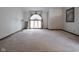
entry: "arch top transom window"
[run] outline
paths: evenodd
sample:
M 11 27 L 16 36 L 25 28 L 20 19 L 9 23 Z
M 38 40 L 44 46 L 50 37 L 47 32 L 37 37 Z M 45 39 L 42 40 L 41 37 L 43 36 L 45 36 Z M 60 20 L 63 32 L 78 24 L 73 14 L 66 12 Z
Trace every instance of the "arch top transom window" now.
M 29 18 L 32 20 L 41 20 L 43 18 L 38 14 L 34 14 Z

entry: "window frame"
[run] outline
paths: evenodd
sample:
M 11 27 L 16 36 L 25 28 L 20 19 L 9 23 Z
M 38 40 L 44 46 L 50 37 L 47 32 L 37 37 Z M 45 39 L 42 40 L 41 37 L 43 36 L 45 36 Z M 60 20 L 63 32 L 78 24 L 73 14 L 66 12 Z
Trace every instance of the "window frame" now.
M 42 20 L 30 20 L 29 23 L 29 29 L 42 29 Z M 31 25 L 30 21 L 35 21 L 33 22 L 37 21 L 41 21 L 41 28 L 32 28 L 30 27 Z M 35 23 L 34 24 L 35 26 Z

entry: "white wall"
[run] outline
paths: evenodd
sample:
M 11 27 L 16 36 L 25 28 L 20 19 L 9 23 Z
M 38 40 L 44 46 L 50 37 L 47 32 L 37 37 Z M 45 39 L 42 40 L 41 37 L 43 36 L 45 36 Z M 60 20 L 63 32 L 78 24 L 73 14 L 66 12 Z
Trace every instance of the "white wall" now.
M 69 7 L 65 7 L 67 8 L 64 8 L 64 30 L 71 32 L 75 34 L 79 35 L 79 8 L 77 6 L 75 9 L 75 22 L 66 22 L 66 10 L 70 8 Z
M 43 28 L 48 28 L 48 24 L 47 20 L 49 19 L 47 19 L 48 15 L 47 17 L 47 11 L 43 11 L 42 13 L 43 23 Z
M 21 29 L 22 27 L 21 21 L 22 17 L 22 13 L 20 8 L 13 8 L 9 7 L 11 8 L 8 7 L 4 8 L 6 7 L 1 8 L 3 7 L 0 7 L 0 39 L 4 37 L 17 31 Z
M 62 29 L 63 27 L 63 21 L 64 23 L 63 16 L 63 12 L 62 8 L 56 7 L 58 8 L 54 8 L 50 9 L 49 10 L 48 23 L 48 29 Z

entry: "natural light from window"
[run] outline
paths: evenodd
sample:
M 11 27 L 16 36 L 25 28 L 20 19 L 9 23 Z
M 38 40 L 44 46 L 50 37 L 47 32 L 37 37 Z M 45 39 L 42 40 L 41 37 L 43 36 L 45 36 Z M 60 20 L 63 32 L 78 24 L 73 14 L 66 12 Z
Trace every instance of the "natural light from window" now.
M 30 21 L 30 28 L 41 28 L 41 21 Z
M 41 20 L 42 18 L 39 14 L 35 14 L 33 15 L 32 15 L 30 19 L 33 20 L 38 19 L 36 20 Z
M 30 21 L 31 19 L 30 24 L 30 28 L 41 28 L 42 27 L 41 23 L 42 24 L 41 22 L 42 18 L 39 14 L 35 14 L 31 16 Z

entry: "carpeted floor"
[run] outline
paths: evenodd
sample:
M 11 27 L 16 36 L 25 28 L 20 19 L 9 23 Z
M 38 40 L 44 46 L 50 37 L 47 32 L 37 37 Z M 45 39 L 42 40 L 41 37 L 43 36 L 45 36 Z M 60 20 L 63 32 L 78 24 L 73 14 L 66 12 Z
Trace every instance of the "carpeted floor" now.
M 55 31 L 57 30 L 53 30 L 39 29 L 28 29 L 26 30 L 22 30 L 24 31 L 15 34 L 10 37 L 7 38 L 1 41 L 0 42 L 0 51 L 12 52 L 16 52 L 14 51 L 19 52 L 42 52 L 40 51 L 47 52 L 70 52 L 79 51 L 79 37 L 68 33 L 60 30 Z

